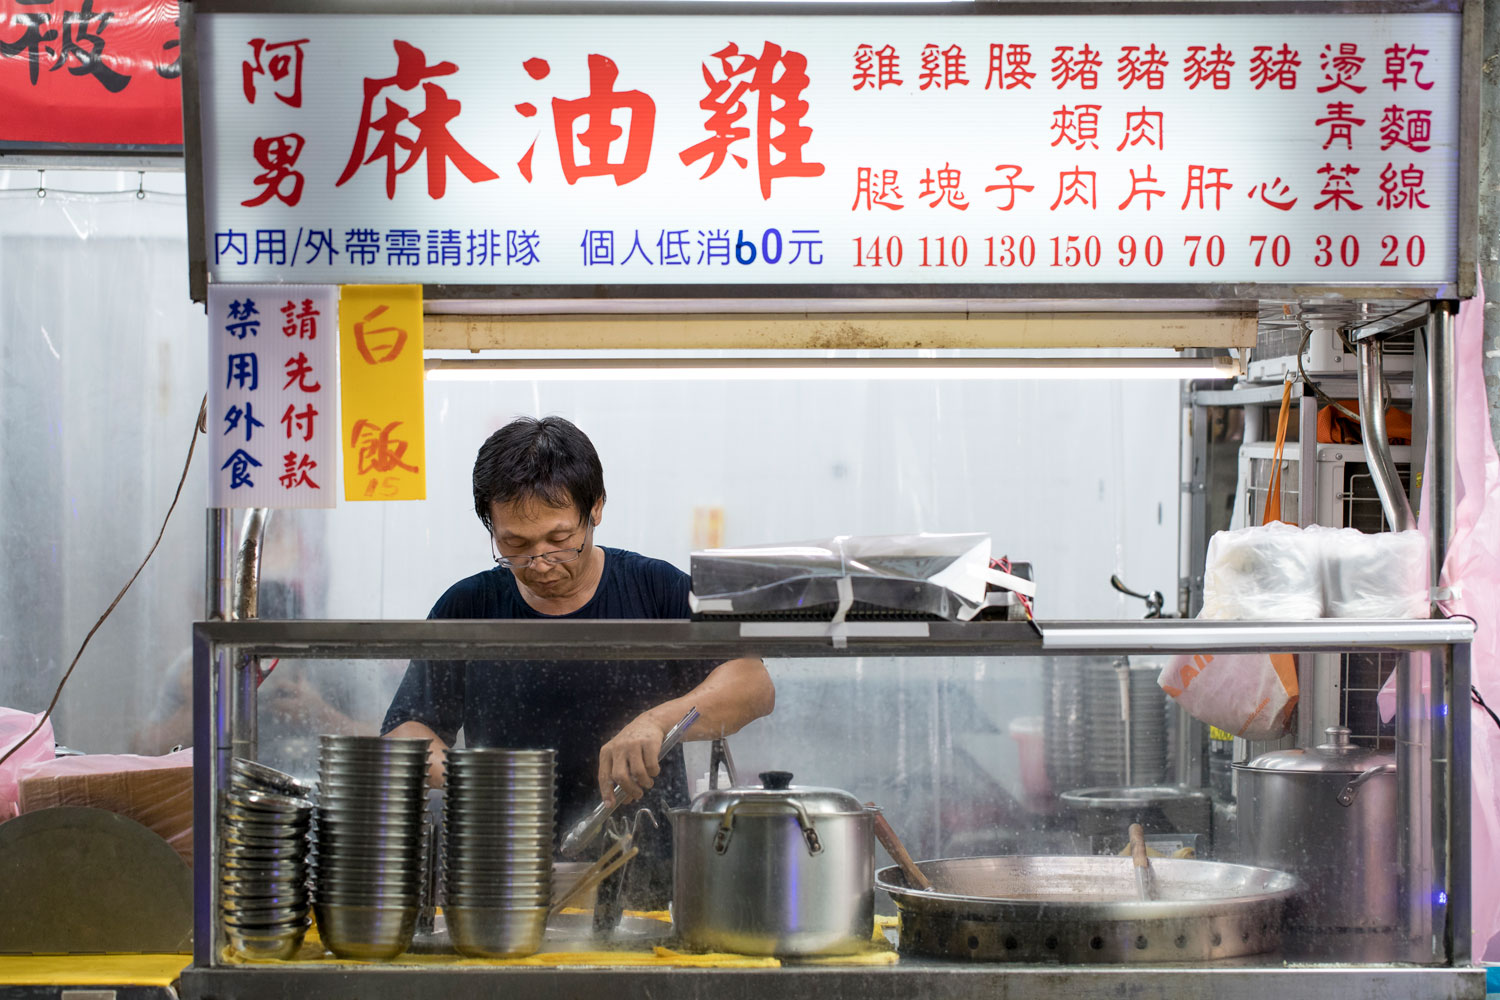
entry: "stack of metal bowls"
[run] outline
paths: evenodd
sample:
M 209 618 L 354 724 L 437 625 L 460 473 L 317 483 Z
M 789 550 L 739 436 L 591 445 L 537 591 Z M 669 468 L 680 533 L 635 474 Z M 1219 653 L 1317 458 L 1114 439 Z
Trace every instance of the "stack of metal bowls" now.
M 322 942 L 339 957 L 359 959 L 390 959 L 402 954 L 411 944 L 421 906 L 426 853 L 425 792 L 428 774 L 429 743 L 425 740 L 325 735 L 321 737 L 319 794 L 316 811 L 314 909 Z
M 535 953 L 541 946 L 550 904 L 555 800 L 555 752 L 551 750 L 461 749 L 447 751 L 447 793 L 444 818 L 446 921 L 456 951 L 475 957 L 519 957 Z
M 298 952 L 309 924 L 308 867 L 308 834 L 313 808 L 309 788 L 286 774 L 251 761 L 236 759 L 231 764 L 228 789 L 222 798 L 219 891 L 221 916 L 230 952 L 239 959 L 288 959 Z
M 1088 738 L 1084 689 L 1084 662 L 1076 658 L 1058 657 L 1044 662 L 1044 750 L 1046 771 L 1050 788 L 1058 792 L 1085 786 L 1088 782 Z
M 1157 683 L 1159 668 L 1153 664 L 1127 664 L 1121 661 L 1115 664 L 1091 663 L 1085 667 L 1085 704 L 1088 744 L 1086 781 L 1089 786 L 1152 786 L 1161 784 L 1166 776 L 1168 749 L 1166 707 L 1168 698 Z M 1128 710 L 1122 702 L 1128 697 Z

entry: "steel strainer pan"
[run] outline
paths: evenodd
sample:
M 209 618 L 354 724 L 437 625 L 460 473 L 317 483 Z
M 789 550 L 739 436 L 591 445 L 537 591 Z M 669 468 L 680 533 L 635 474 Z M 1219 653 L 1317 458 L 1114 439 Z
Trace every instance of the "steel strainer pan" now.
M 900 952 L 949 959 L 1067 964 L 1201 962 L 1275 951 L 1280 945 L 1284 907 L 1300 888 L 1295 876 L 1271 869 L 1196 860 L 1152 859 L 1159 900 L 1140 901 L 1129 857 L 1059 856 L 989 857 L 924 861 L 917 865 L 933 884 L 932 892 L 909 889 L 901 870 L 894 866 L 877 871 L 876 886 L 889 894 L 900 910 Z

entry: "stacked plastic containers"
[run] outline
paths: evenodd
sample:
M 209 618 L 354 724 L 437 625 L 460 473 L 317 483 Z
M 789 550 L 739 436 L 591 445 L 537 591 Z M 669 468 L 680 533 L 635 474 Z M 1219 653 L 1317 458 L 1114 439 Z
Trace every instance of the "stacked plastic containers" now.
M 463 955 L 479 957 L 517 957 L 535 953 L 541 947 L 550 905 L 555 801 L 555 754 L 553 750 L 459 749 L 447 751 L 447 786 L 444 819 L 446 921 L 454 948 Z
M 424 819 L 430 743 L 426 740 L 324 735 L 320 745 L 320 789 L 316 808 L 314 910 L 322 942 L 337 956 L 356 959 L 391 959 L 410 946 L 422 905 L 429 828 Z

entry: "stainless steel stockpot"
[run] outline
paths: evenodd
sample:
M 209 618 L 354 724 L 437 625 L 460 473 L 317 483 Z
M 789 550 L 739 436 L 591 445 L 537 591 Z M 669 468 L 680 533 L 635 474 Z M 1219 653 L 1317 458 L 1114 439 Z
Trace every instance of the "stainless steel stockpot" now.
M 678 936 L 689 947 L 746 954 L 791 956 L 850 954 L 868 947 L 873 932 L 874 894 L 873 812 L 852 795 L 836 789 L 792 786 L 790 772 L 764 772 L 760 788 L 731 788 L 706 791 L 687 809 L 673 811 L 674 865 L 673 921 Z
M 1398 871 L 1395 760 L 1390 756 L 1351 744 L 1349 729 L 1333 726 L 1325 731 L 1328 742 L 1312 748 L 1274 751 L 1233 767 L 1236 772 L 1241 856 L 1248 862 L 1294 873 L 1305 883 L 1305 893 L 1289 911 L 1286 944 L 1293 956 L 1336 961 L 1393 961 L 1398 956 Z

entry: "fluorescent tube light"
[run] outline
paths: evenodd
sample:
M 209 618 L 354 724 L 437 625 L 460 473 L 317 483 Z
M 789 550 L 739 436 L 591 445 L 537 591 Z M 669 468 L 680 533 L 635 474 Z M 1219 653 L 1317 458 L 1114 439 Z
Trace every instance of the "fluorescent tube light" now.
M 431 381 L 599 381 L 970 380 L 1026 379 L 1224 379 L 1242 374 L 1233 358 L 1030 357 L 913 359 L 909 358 L 825 358 L 761 358 L 457 359 L 427 359 L 426 376 Z

